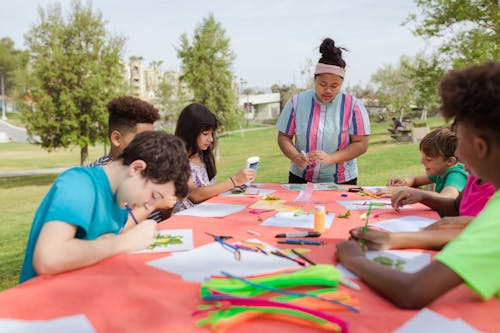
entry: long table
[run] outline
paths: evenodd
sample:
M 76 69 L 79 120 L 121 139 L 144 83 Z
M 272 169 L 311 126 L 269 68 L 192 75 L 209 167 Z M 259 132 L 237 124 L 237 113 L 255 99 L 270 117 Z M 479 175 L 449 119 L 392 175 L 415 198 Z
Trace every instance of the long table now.
M 149 266 L 146 262 L 170 255 L 166 253 L 148 253 L 144 254 L 121 254 L 88 267 L 52 276 L 41 276 L 0 293 L 0 318 L 28 320 L 46 320 L 78 314 L 84 314 L 97 332 L 208 332 L 209 328 L 196 326 L 198 318 L 191 315 L 201 303 L 198 283 L 185 282 L 181 277 Z M 199 218 L 187 216 L 174 216 L 159 224 L 158 229 L 193 229 L 194 247 L 213 242 L 204 232 L 216 234 L 229 233 L 237 241 L 256 237 L 248 234 L 248 229 L 260 232 L 258 239 L 284 249 L 293 246 L 277 244 L 274 236 L 278 233 L 299 231 L 289 228 L 261 226 L 256 214 L 250 214 L 248 207 L 241 212 L 222 218 Z M 419 312 L 399 309 L 378 295 L 360 281 L 361 291 L 349 290 L 350 294 L 360 300 L 360 313 L 343 311 L 333 314 L 350 322 L 350 332 L 392 332 Z M 495 315 L 500 314 L 500 301 L 493 299 L 485 302 L 463 285 L 449 292 L 428 307 L 451 319 L 461 318 L 481 331 L 490 332 L 499 331 Z M 335 218 L 331 228 L 319 238 L 326 243 L 321 246 L 308 246 L 312 250 L 306 256 L 320 263 L 336 264 L 335 244 L 347 238 L 349 229 L 364 224 L 359 215 L 364 211 L 352 211 L 352 216 L 348 219 Z M 256 318 L 236 326 L 231 332 L 316 332 L 318 329 L 266 318 Z M 347 191 L 314 191 L 310 203 L 302 204 L 303 210 L 311 210 L 319 202 L 333 212 L 345 212 L 345 208 L 338 204 L 337 200 L 369 199 Z M 438 214 L 425 206 L 418 204 L 399 213 L 389 210 L 381 210 L 381 221 L 405 215 L 415 215 L 438 219 Z M 263 184 L 264 188 L 277 190 L 272 195 L 285 200 L 295 206 L 300 205 L 294 202 L 298 192 L 285 189 L 279 184 Z M 259 199 L 254 196 L 229 197 L 218 196 L 208 201 L 215 203 L 235 203 L 249 206 Z M 259 215 L 265 220 L 276 212 L 265 212 Z

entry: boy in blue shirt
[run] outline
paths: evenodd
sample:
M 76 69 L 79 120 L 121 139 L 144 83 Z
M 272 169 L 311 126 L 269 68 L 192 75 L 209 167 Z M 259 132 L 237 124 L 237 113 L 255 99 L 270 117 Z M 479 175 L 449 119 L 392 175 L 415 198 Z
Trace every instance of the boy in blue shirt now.
M 158 201 L 185 197 L 187 193 L 187 182 L 190 175 L 190 169 L 182 140 L 172 135 L 161 132 L 149 131 L 138 134 L 114 163 L 96 167 L 77 167 L 67 170 L 57 178 L 37 210 L 30 233 L 20 279 L 23 282 L 37 275 L 58 273 L 90 265 L 119 253 L 143 249 L 153 242 L 156 232 L 156 222 L 152 220 L 145 220 L 137 224 L 129 222 L 126 226 L 128 211 L 125 207 L 126 203 L 131 209 L 156 205 Z
M 359 228 L 351 231 L 352 240 L 342 242 L 337 245 L 336 256 L 346 267 L 358 275 L 364 281 L 383 296 L 398 306 L 405 308 L 422 308 L 453 288 L 464 283 L 484 299 L 494 296 L 500 299 L 500 267 L 498 263 L 500 256 L 500 243 L 498 239 L 500 232 L 500 172 L 498 167 L 500 160 L 500 62 L 489 62 L 484 64 L 472 66 L 466 69 L 450 71 L 442 78 L 439 86 L 442 102 L 441 111 L 446 119 L 455 118 L 458 140 L 456 154 L 468 167 L 471 174 L 493 184 L 496 192 L 482 211 L 454 240 L 448 243 L 428 266 L 412 274 L 405 273 L 391 269 L 367 259 L 358 242 L 365 235 Z

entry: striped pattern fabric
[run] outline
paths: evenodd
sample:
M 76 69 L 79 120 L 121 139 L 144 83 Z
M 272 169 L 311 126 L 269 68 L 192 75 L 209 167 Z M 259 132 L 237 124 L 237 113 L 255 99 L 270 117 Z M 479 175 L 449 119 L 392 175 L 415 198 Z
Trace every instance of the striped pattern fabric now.
M 318 100 L 314 89 L 295 94 L 286 104 L 278 120 L 276 127 L 284 134 L 295 137 L 295 146 L 297 150 L 306 152 L 320 150 L 330 154 L 336 151 L 346 148 L 350 143 L 350 135 L 362 136 L 371 134 L 368 114 L 362 103 L 353 96 L 344 92 L 339 93 L 332 102 L 325 104 Z M 292 173 L 309 181 L 316 182 L 327 182 L 344 183 L 358 177 L 358 172 L 356 159 L 335 165 L 317 165 L 313 168 L 302 169 L 297 167 L 292 163 L 290 169 Z

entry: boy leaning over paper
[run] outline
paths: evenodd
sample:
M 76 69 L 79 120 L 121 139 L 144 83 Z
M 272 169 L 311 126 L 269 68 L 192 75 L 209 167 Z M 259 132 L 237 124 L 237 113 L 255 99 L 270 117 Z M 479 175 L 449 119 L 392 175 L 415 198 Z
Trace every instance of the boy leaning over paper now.
M 128 209 L 125 209 L 126 203 L 131 208 L 155 205 L 159 201 L 171 196 L 184 197 L 187 193 L 187 182 L 190 174 L 188 161 L 182 140 L 174 136 L 161 132 L 149 131 L 138 134 L 114 163 L 96 167 L 74 167 L 61 174 L 55 181 L 36 212 L 29 237 L 20 279 L 23 282 L 38 275 L 58 273 L 90 265 L 119 253 L 143 249 L 152 242 L 156 234 L 156 221 L 146 220 L 136 224 L 132 222 L 126 226 Z
M 500 62 L 489 62 L 481 65 L 475 65 L 463 70 L 449 71 L 441 80 L 439 88 L 442 101 L 441 111 L 446 119 L 454 118 L 456 122 L 458 142 L 456 154 L 468 167 L 472 174 L 492 183 L 497 191 L 483 210 L 462 232 L 459 236 L 445 246 L 430 265 L 412 274 L 402 273 L 371 261 L 366 258 L 359 244 L 359 239 L 363 239 L 363 233 L 359 232 L 357 238 L 337 244 L 336 256 L 345 266 L 359 276 L 376 291 L 398 306 L 405 308 L 422 308 L 459 284 L 464 283 L 484 299 L 494 296 L 500 299 L 500 266 L 498 262 L 500 255 L 500 243 L 498 239 L 500 232 L 499 218 L 500 214 L 500 141 Z

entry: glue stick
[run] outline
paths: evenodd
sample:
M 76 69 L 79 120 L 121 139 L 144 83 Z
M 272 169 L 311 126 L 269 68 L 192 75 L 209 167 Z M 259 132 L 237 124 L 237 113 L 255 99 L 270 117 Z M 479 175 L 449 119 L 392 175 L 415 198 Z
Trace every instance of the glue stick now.
M 253 157 L 249 157 L 246 162 L 246 168 L 248 168 L 252 169 L 257 170 L 260 159 L 260 157 L 258 156 L 251 156 Z M 249 182 L 244 185 L 249 186 L 251 182 Z
M 316 232 L 324 233 L 325 231 L 325 220 L 326 214 L 325 207 L 323 206 L 315 206 L 314 215 L 314 229 L 312 229 Z

